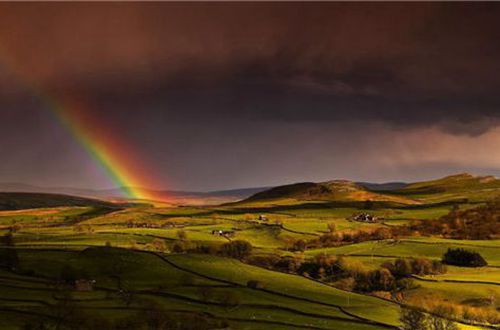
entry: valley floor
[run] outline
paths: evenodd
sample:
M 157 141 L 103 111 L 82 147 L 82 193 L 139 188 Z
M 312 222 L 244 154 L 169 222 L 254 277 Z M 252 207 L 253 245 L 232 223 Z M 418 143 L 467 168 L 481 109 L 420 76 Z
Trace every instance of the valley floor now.
M 146 206 L 136 206 L 108 212 L 95 212 L 99 207 L 68 207 L 0 212 L 0 228 L 2 236 L 12 232 L 13 242 L 0 247 L 1 251 L 16 250 L 16 266 L 0 268 L 0 329 L 18 329 L 44 320 L 48 325 L 63 321 L 63 315 L 79 314 L 88 319 L 95 317 L 111 322 L 136 315 L 142 317 L 153 307 L 180 315 L 198 315 L 232 329 L 389 329 L 399 327 L 401 306 L 421 307 L 433 301 L 474 308 L 481 306 L 498 313 L 500 306 L 500 240 L 460 240 L 418 236 L 373 240 L 322 248 L 306 247 L 303 252 L 293 248 L 298 241 L 309 242 L 329 232 L 334 224 L 335 232 L 371 231 L 407 223 L 413 219 L 430 219 L 448 214 L 450 205 L 433 205 L 416 208 L 378 208 L 370 211 L 354 206 L 333 206 L 323 202 L 300 204 L 291 202 L 279 205 L 231 205 L 215 207 L 183 207 L 161 208 Z M 473 268 L 449 266 L 447 272 L 439 275 L 413 276 L 414 286 L 397 297 L 386 292 L 359 293 L 351 292 L 335 283 L 263 266 L 259 267 L 236 259 L 197 250 L 201 246 L 219 246 L 235 240 L 244 240 L 252 244 L 251 258 L 265 257 L 311 259 L 319 255 L 342 257 L 348 262 L 370 270 L 395 259 L 418 257 L 438 261 L 449 248 L 466 248 L 480 253 L 488 263 L 487 267 Z M 365 223 L 347 219 L 356 212 L 372 212 L 385 220 L 374 223 Z M 85 288 L 67 287 L 68 277 L 71 283 L 81 280 Z M 459 328 L 478 328 L 457 318 Z M 486 322 L 476 322 L 491 327 Z

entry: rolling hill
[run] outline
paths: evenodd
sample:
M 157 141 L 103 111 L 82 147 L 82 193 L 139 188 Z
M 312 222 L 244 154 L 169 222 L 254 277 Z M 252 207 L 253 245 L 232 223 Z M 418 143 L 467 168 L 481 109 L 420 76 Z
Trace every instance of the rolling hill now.
M 477 176 L 467 173 L 461 173 L 434 180 L 412 183 L 401 189 L 390 192 L 402 196 L 407 196 L 411 198 L 428 201 L 432 201 L 437 202 L 464 199 L 480 202 L 500 196 L 500 180 L 493 176 Z
M 94 207 L 117 208 L 116 204 L 94 199 L 64 195 L 54 194 L 36 193 L 0 192 L 0 210 L 13 210 L 37 208 L 59 207 L 64 206 L 90 206 Z
M 345 180 L 335 180 L 331 181 L 317 183 L 308 182 L 279 186 L 256 194 L 247 199 L 246 202 L 267 200 L 290 199 L 309 201 L 333 201 L 350 202 L 355 201 L 357 202 L 371 200 L 369 201 L 391 202 L 403 204 L 417 204 L 418 202 L 404 196 L 399 196 L 390 194 L 386 194 L 370 190 L 357 183 Z
M 384 184 L 374 184 L 362 182 L 355 182 L 344 180 L 335 180 L 317 183 L 311 182 L 305 182 L 279 186 L 257 193 L 242 202 L 254 202 L 271 201 L 275 203 L 280 200 L 317 201 L 358 202 L 369 200 L 375 202 L 389 202 L 410 205 L 418 205 L 424 203 L 445 203 L 458 202 L 467 200 L 473 202 L 484 202 L 496 197 L 500 197 L 500 180 L 493 176 L 476 176 L 466 173 L 462 173 L 434 180 L 411 183 L 396 182 Z

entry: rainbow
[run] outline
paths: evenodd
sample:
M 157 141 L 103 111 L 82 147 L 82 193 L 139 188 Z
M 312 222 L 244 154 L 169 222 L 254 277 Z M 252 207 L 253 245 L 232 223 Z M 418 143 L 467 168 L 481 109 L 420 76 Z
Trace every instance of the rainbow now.
M 112 132 L 111 127 L 107 126 L 92 116 L 92 112 L 83 102 L 71 100 L 67 97 L 56 97 L 54 93 L 50 93 L 46 90 L 42 89 L 30 75 L 24 74 L 23 65 L 17 62 L 14 57 L 6 56 L 7 52 L 0 50 L 3 64 L 7 64 L 6 69 L 35 96 L 43 102 L 47 108 L 55 117 L 61 126 L 65 128 L 85 150 L 98 166 L 102 168 L 107 177 L 117 188 L 121 189 L 124 197 L 131 199 L 139 199 L 155 201 L 166 201 L 170 198 L 165 193 L 142 188 L 143 187 L 152 187 L 155 182 L 152 171 L 144 166 L 142 159 L 134 149 L 124 141 L 123 136 Z
M 127 198 L 152 200 L 165 200 L 166 196 L 152 190 L 141 188 L 144 187 L 150 187 L 154 182 L 154 178 L 150 175 L 151 171 L 145 168 L 140 159 L 142 159 L 122 138 L 118 138 L 116 133 L 112 132 L 110 127 L 97 120 L 91 116 L 91 112 L 80 102 L 64 100 L 60 98 L 57 103 L 52 102 L 50 108 L 58 120 L 61 125 L 67 129 L 86 151 L 91 158 L 103 169 L 108 179 L 117 187 L 119 187 Z

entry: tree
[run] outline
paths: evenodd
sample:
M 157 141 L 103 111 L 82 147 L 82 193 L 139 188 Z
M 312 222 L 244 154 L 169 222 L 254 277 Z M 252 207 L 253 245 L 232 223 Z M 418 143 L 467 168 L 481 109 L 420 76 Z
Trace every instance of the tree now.
M 366 210 L 372 210 L 374 208 L 374 204 L 373 201 L 369 200 L 366 200 L 364 203 L 364 207 L 362 207 Z
M 254 289 L 262 289 L 264 288 L 264 284 L 261 281 L 257 280 L 249 280 L 247 283 L 247 287 Z
M 403 325 L 403 329 L 408 330 L 459 330 L 455 322 L 451 320 L 434 315 L 427 315 L 420 311 L 412 309 L 404 308 L 401 311 L 401 315 L 400 320 Z
M 183 241 L 187 239 L 187 235 L 185 231 L 181 229 L 176 232 L 178 233 L 176 233 L 178 238 Z
M 394 275 L 400 277 L 404 277 L 413 273 L 413 268 L 410 260 L 403 258 L 397 258 L 394 264 L 393 270 L 391 270 Z
M 183 243 L 182 245 L 182 242 L 175 242 L 172 246 L 172 251 L 175 253 L 181 253 L 185 252 L 185 248 Z
M 454 249 L 449 248 L 447 252 L 443 256 L 443 260 L 442 258 L 443 263 L 451 265 L 461 266 L 468 267 L 482 267 L 487 266 L 486 260 L 478 253 L 460 248 Z
M 236 240 L 231 242 L 223 244 L 221 248 L 221 253 L 225 256 L 231 257 L 239 259 L 242 259 L 250 255 L 252 251 L 252 246 L 249 242 L 242 240 Z
M 333 222 L 329 223 L 327 225 L 328 230 L 330 233 L 334 233 L 336 230 L 336 224 Z
M 384 291 L 388 291 L 392 289 L 393 288 L 395 284 L 395 280 L 393 276 L 389 270 L 384 268 L 380 268 L 382 269 L 376 270 L 373 273 L 372 278 L 375 282 L 375 286 L 379 289 Z
M 414 273 L 418 275 L 424 275 L 432 273 L 432 261 L 428 259 L 422 258 L 417 258 L 412 260 L 412 264 L 413 272 Z
M 427 320 L 428 324 L 430 330 L 458 330 L 458 327 L 455 322 L 452 321 L 448 319 L 439 317 L 434 315 L 429 315 Z
M 294 245 L 293 249 L 297 251 L 301 251 L 301 252 L 305 251 L 307 247 L 307 242 L 302 239 L 298 239 L 294 244 Z
M 166 246 L 165 240 L 157 238 L 155 238 L 152 243 L 153 248 L 157 251 L 163 252 L 164 251 L 167 249 L 167 244 Z
M 6 247 L 0 250 L 0 263 L 6 267 L 11 270 L 15 270 L 19 265 L 19 260 L 17 252 L 15 248 L 15 244 L 12 232 L 9 232 L 2 237 L 0 244 Z
M 420 311 L 406 308 L 402 308 L 401 313 L 400 320 L 403 326 L 402 328 L 405 330 L 427 330 L 428 321 L 424 313 Z

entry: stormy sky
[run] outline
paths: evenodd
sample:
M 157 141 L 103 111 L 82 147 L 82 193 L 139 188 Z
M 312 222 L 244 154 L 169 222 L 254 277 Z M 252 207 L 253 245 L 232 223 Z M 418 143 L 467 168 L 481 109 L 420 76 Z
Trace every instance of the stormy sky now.
M 50 109 L 50 99 L 73 98 L 85 104 L 90 116 L 97 118 L 141 157 L 145 169 L 157 179 L 153 188 L 199 190 L 265 186 L 302 181 L 318 181 L 339 178 L 379 182 L 395 180 L 411 181 L 467 171 L 472 173 L 500 175 L 500 6 L 495 3 L 279 3 L 0 3 L 0 182 L 20 182 L 50 186 L 105 188 L 113 185 L 82 147 L 54 117 Z

